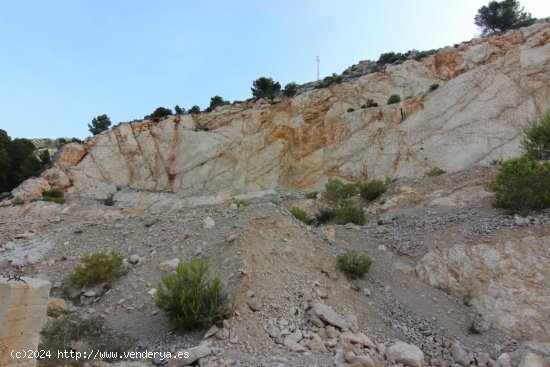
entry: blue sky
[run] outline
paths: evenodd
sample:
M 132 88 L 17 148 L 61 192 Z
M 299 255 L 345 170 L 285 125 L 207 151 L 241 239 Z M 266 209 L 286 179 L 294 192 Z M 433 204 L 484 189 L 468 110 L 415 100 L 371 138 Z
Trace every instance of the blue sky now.
M 109 0 L 0 0 L 0 129 L 6 130 L 11 137 L 73 137 L 84 138 L 89 135 L 87 124 L 97 115 L 108 114 L 113 124 L 142 117 L 161 105 L 172 109 L 177 104 L 186 109 L 195 104 L 207 108 L 211 96 L 218 95 L 232 101 L 250 98 L 252 81 L 261 76 L 269 76 L 283 85 L 292 81 L 303 83 L 316 79 L 316 55 L 320 56 L 320 78 L 335 72 L 340 73 L 349 66 L 365 59 L 376 60 L 381 53 L 390 51 L 403 52 L 411 49 L 424 50 L 441 47 L 471 39 L 480 32 L 472 22 L 478 9 L 489 1 L 479 0 L 388 0 L 384 1 L 364 0 Z M 548 0 L 522 0 L 521 4 L 536 17 L 550 16 Z

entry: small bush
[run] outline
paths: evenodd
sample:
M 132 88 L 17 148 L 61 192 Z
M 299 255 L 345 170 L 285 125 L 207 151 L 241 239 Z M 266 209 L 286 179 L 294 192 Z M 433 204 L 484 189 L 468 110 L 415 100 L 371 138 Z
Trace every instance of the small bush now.
M 325 186 L 325 197 L 332 201 L 336 201 L 339 199 L 343 199 L 351 197 L 357 194 L 357 189 L 355 184 L 345 184 L 338 179 L 330 178 L 328 182 Z
M 433 91 L 439 88 L 439 84 L 432 84 L 429 89 L 431 91 Z
M 380 180 L 373 180 L 368 182 L 362 182 L 357 185 L 360 194 L 365 200 L 370 201 L 374 200 L 382 194 L 387 190 L 387 184 Z
M 254 81 L 253 82 L 253 86 L 251 89 L 253 97 L 256 99 L 264 98 L 269 99 L 274 99 L 280 91 L 281 89 L 280 83 L 276 82 L 271 78 L 261 77 Z
M 525 215 L 534 210 L 539 210 L 550 206 L 550 163 L 541 164 L 536 160 L 526 155 L 518 158 L 513 158 L 502 163 L 499 172 L 494 180 L 486 185 L 486 188 L 496 194 L 496 201 L 492 204 L 496 207 L 505 209 L 510 214 L 518 213 L 522 215 Z
M 338 266 L 348 277 L 353 279 L 361 277 L 368 273 L 372 264 L 372 260 L 368 256 L 364 255 L 360 255 L 355 251 L 349 251 L 342 254 L 337 257 Z
M 356 110 L 353 108 L 348 108 L 347 110 L 348 114 L 349 112 L 353 112 Z
M 446 173 L 446 171 L 445 170 L 441 168 L 436 166 L 429 170 L 430 171 L 425 172 L 425 176 L 430 177 L 434 177 L 442 175 Z
M 366 107 L 368 108 L 373 107 L 377 107 L 378 105 L 379 104 L 372 99 L 368 99 L 366 103 Z
M 528 125 L 524 130 L 524 138 L 522 141 L 522 145 L 527 154 L 538 160 L 550 160 L 550 110 L 539 120 L 530 121 Z
M 314 191 L 306 193 L 305 198 L 308 199 L 316 199 L 318 194 L 318 192 L 317 191 Z
M 14 198 L 11 202 L 11 204 L 15 206 L 19 205 L 23 205 L 25 202 L 24 200 L 19 197 Z
M 54 189 L 50 190 L 47 190 L 42 193 L 42 197 L 43 197 L 62 198 L 64 195 L 62 191 L 58 189 Z
M 112 206 L 114 205 L 113 194 L 110 194 L 107 198 L 103 199 L 103 204 L 107 206 Z
M 91 124 L 88 124 L 88 128 L 90 132 L 94 135 L 96 135 L 102 132 L 103 131 L 108 130 L 111 123 L 110 118 L 105 114 L 98 116 L 92 120 Z
M 226 100 L 225 100 L 220 96 L 217 95 L 212 97 L 211 98 L 209 107 L 204 111 L 209 112 L 210 112 L 214 110 L 218 107 L 230 104 L 230 102 Z
M 194 105 L 186 111 L 190 114 L 200 114 L 201 112 L 201 110 L 199 106 L 198 105 Z
M 48 149 L 43 149 L 45 150 L 40 151 L 39 156 L 40 161 L 43 166 L 47 165 L 47 164 L 51 163 L 51 157 Z
M 324 78 L 317 88 L 324 88 L 329 86 L 333 84 L 338 84 L 342 82 L 343 82 L 343 76 L 336 74 L 338 73 L 334 73 L 330 76 L 328 76 Z
M 228 315 L 229 307 L 229 297 L 222 287 L 221 280 L 217 277 L 210 281 L 208 277 L 208 263 L 204 259 L 200 259 L 178 264 L 175 274 L 165 274 L 157 288 L 157 295 L 156 304 L 167 316 L 172 324 L 177 328 L 184 331 L 205 328 L 219 322 Z
M 384 53 L 380 55 L 379 59 L 377 62 L 378 65 L 383 66 L 381 65 L 391 64 L 397 61 L 401 61 L 402 57 L 402 53 L 389 52 L 388 53 Z
M 52 367 L 65 366 L 78 367 L 82 366 L 86 363 L 86 359 L 76 360 L 73 354 L 73 358 L 65 358 L 70 356 L 62 353 L 58 355 L 58 351 L 71 351 L 76 343 L 85 345 L 87 350 L 99 350 L 107 354 L 111 352 L 121 354 L 128 351 L 132 345 L 132 339 L 126 335 L 120 334 L 115 334 L 108 330 L 105 326 L 104 320 L 99 316 L 83 319 L 79 316 L 74 314 L 60 317 L 49 321 L 41 331 L 41 342 L 38 347 L 39 350 L 50 351 L 51 355 L 38 361 L 39 367 Z M 105 358 L 106 361 L 113 361 L 113 358 Z
M 170 109 L 163 107 L 159 107 L 151 114 L 144 117 L 147 119 L 159 120 L 167 116 L 169 116 L 173 114 L 171 109 Z
M 348 223 L 353 223 L 357 225 L 363 225 L 365 222 L 365 218 L 362 209 L 356 206 L 351 200 L 347 199 L 339 199 L 333 206 L 332 214 L 329 223 L 334 224 L 344 225 Z
M 299 208 L 295 207 L 292 207 L 290 211 L 293 216 L 297 219 L 305 223 L 307 218 L 307 212 Z
M 316 225 L 320 225 L 329 222 L 333 215 L 333 209 L 331 208 L 322 208 L 315 216 L 315 218 L 313 222 L 312 220 L 312 224 Z
M 123 257 L 113 252 L 96 252 L 84 256 L 80 259 L 81 265 L 76 268 L 74 273 L 69 278 L 70 282 L 78 286 L 83 287 L 91 286 L 105 282 L 111 281 L 125 274 L 125 271 L 122 267 Z
M 297 91 L 297 84 L 293 82 L 286 84 L 283 90 L 283 94 L 287 97 L 292 97 L 296 95 Z
M 54 202 L 59 204 L 63 204 L 66 200 L 65 201 L 64 195 L 62 191 L 58 189 L 54 189 L 50 190 L 47 190 L 42 193 L 42 201 Z
M 242 207 L 244 207 L 250 205 L 249 201 L 248 201 L 244 199 L 239 199 L 235 198 L 234 200 L 233 198 L 233 203 L 240 209 Z
M 401 97 L 398 95 L 396 94 L 392 94 L 388 99 L 387 104 L 389 105 L 401 102 Z
M 178 115 L 182 115 L 186 113 L 185 109 L 180 107 L 179 105 L 176 105 L 174 109 L 175 110 L 175 114 Z

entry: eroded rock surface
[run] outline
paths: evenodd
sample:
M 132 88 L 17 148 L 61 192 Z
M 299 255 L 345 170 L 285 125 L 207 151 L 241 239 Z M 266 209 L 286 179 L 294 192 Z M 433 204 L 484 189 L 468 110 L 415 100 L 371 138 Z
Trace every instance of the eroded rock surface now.
M 519 152 L 519 136 L 528 120 L 539 116 L 550 106 L 550 23 L 538 23 L 530 27 L 444 49 L 419 61 L 409 60 L 400 65 L 388 65 L 383 72 L 366 75 L 348 82 L 310 91 L 272 105 L 264 101 L 252 102 L 218 108 L 215 112 L 196 115 L 171 116 L 159 122 L 148 120 L 119 126 L 89 139 L 83 145 L 68 144 L 53 167 L 42 176 L 48 181 L 36 181 L 37 190 L 23 186 L 14 194 L 30 196 L 50 185 L 68 189 L 70 193 L 86 197 L 104 198 L 122 188 L 151 191 L 173 191 L 185 196 L 245 192 L 277 188 L 307 189 L 320 188 L 331 175 L 353 180 L 379 177 L 420 175 L 436 165 L 450 172 L 508 157 Z M 384 105 L 391 94 L 400 94 L 402 103 Z M 381 107 L 361 108 L 369 97 L 378 102 Z M 441 84 L 437 90 L 429 92 L 430 84 Z
M 433 286 L 458 296 L 466 298 L 477 308 L 488 321 L 518 337 L 539 342 L 543 350 L 550 346 L 550 237 L 531 237 L 512 239 L 499 242 L 464 244 L 430 252 L 421 261 L 416 269 L 420 277 Z

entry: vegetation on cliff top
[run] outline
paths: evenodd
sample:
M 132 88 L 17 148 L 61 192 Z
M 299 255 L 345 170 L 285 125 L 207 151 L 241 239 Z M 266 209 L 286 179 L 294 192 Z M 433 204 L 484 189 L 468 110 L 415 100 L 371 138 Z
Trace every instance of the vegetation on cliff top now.
M 0 129 L 0 193 L 10 191 L 26 179 L 38 173 L 43 165 L 35 154 L 35 148 L 32 142 L 27 139 L 14 139 L 13 141 L 6 131 Z

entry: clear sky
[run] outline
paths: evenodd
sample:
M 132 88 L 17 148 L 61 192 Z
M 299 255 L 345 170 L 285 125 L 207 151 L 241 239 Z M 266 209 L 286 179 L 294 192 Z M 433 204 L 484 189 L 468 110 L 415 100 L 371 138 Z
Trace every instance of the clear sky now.
M 83 138 L 90 135 L 86 126 L 96 116 L 107 113 L 113 123 L 141 118 L 160 106 L 173 109 L 176 104 L 186 109 L 195 104 L 207 108 L 211 96 L 218 95 L 232 101 L 250 98 L 252 81 L 261 76 L 269 76 L 283 85 L 292 81 L 303 83 L 316 79 L 316 54 L 320 57 L 320 77 L 340 72 L 361 60 L 377 60 L 381 53 L 390 51 L 425 50 L 442 47 L 470 39 L 480 32 L 472 22 L 477 10 L 488 2 L 483 0 L 172 0 L 0 0 L 0 129 L 6 130 L 11 137 L 72 137 Z M 537 18 L 550 16 L 550 3 L 546 0 L 521 0 L 521 4 Z

